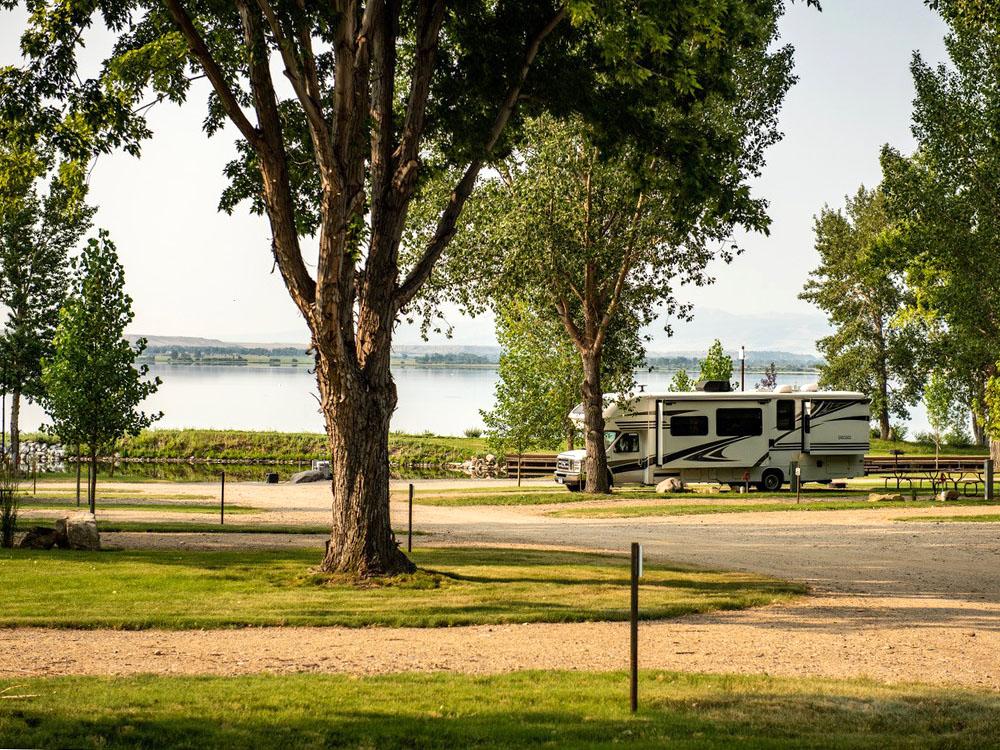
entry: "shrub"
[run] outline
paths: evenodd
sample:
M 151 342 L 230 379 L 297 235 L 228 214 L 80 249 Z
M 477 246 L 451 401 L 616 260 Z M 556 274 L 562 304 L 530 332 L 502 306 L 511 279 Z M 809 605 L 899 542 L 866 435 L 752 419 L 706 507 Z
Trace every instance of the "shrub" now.
M 970 447 L 973 443 L 972 438 L 968 431 L 962 426 L 957 426 L 945 434 L 944 441 L 947 445 L 958 448 L 963 448 Z
M 463 433 L 465 437 L 474 439 L 482 437 L 483 431 L 481 428 L 474 428 L 465 429 Z
M 897 442 L 904 441 L 908 431 L 906 426 L 902 424 L 896 424 L 890 426 L 890 440 Z
M 934 438 L 930 433 L 925 431 L 917 432 L 914 438 L 915 442 L 921 445 L 934 445 Z
M 870 429 L 870 438 L 875 439 L 881 439 L 881 428 L 873 426 Z

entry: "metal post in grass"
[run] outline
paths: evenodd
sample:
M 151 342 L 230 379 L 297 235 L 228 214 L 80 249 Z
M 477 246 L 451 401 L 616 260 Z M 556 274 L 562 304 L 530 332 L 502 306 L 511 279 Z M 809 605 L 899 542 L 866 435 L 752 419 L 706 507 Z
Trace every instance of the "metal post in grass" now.
M 638 615 L 639 611 L 638 596 L 639 578 L 642 574 L 642 546 L 634 541 L 631 545 L 631 579 L 630 624 L 630 710 L 636 713 L 638 706 Z
M 413 507 L 414 487 L 413 483 L 410 483 L 408 489 L 408 523 L 407 546 L 407 551 L 408 553 L 412 552 L 412 541 L 413 519 Z
M 987 501 L 994 501 L 994 462 L 991 458 L 984 461 L 984 499 Z
M 224 525 L 224 511 L 225 489 L 225 476 L 226 478 L 225 470 L 221 470 L 220 489 L 220 525 Z
M 37 494 L 37 477 L 38 461 L 37 456 L 33 456 L 32 463 L 33 494 L 33 496 Z
M 801 500 L 801 467 L 796 465 L 795 470 L 796 500 L 797 504 L 800 504 Z

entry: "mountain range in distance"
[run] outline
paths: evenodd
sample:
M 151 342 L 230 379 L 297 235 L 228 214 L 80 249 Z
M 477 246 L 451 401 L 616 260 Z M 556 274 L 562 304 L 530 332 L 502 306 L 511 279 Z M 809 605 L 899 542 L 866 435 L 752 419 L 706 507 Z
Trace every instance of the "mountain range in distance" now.
M 146 339 L 148 356 L 169 354 L 173 352 L 189 354 L 235 356 L 254 353 L 259 354 L 305 355 L 308 345 L 301 343 L 275 342 L 232 342 L 214 338 L 182 336 L 128 334 L 126 338 L 133 344 L 141 337 Z M 485 345 L 424 343 L 396 345 L 393 350 L 394 360 L 412 364 L 491 364 L 497 362 L 501 352 L 500 347 Z M 815 354 L 804 354 L 774 349 L 754 350 L 747 348 L 747 367 L 762 368 L 772 362 L 783 368 L 799 368 L 812 369 L 822 364 L 822 359 Z M 649 350 L 647 355 L 651 365 L 666 369 L 677 367 L 693 368 L 704 355 L 707 349 L 663 350 Z M 737 350 L 727 350 L 736 365 Z

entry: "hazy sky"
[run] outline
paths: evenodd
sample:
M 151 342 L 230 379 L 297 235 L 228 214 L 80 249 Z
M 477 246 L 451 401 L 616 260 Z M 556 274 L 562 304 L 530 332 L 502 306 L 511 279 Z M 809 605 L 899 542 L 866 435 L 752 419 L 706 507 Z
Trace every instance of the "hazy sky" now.
M 746 254 L 714 270 L 718 281 L 712 288 L 682 290 L 681 296 L 699 306 L 734 313 L 812 313 L 812 308 L 796 298 L 807 273 L 817 264 L 812 244 L 812 216 L 825 204 L 838 205 L 862 183 L 872 185 L 879 181 L 878 150 L 887 141 L 908 151 L 913 146 L 909 128 L 913 89 L 908 67 L 914 49 L 935 62 L 943 57 L 944 24 L 918 0 L 824 0 L 822 14 L 800 2 L 790 7 L 782 23 L 783 40 L 796 46 L 795 66 L 799 81 L 787 96 L 780 121 L 785 139 L 769 151 L 767 168 L 755 189 L 770 201 L 771 237 L 746 237 Z M 242 211 L 231 217 L 215 210 L 224 181 L 220 170 L 233 154 L 232 129 L 209 140 L 199 128 L 204 115 L 204 86 L 195 90 L 184 108 L 166 104 L 152 108 L 148 121 L 156 135 L 144 145 L 141 160 L 122 154 L 99 158 L 91 177 L 91 199 L 100 206 L 95 223 L 110 230 L 126 269 L 128 290 L 135 299 L 134 332 L 216 337 L 242 341 L 307 341 L 307 332 L 272 265 L 267 222 Z M 18 14 L 0 13 L 0 63 L 17 62 Z M 493 343 L 492 323 L 481 320 L 455 322 L 458 343 Z M 417 332 L 402 329 L 396 339 L 403 344 L 418 341 Z M 672 348 L 664 341 L 656 349 Z

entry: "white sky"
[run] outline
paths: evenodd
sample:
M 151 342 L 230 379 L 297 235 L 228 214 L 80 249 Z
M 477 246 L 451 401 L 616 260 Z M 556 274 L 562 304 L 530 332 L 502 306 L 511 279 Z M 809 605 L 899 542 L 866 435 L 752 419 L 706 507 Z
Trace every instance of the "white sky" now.
M 767 169 L 755 188 L 770 201 L 771 236 L 746 238 L 747 254 L 715 269 L 718 282 L 710 288 L 683 290 L 681 296 L 702 308 L 764 316 L 773 313 L 814 313 L 797 295 L 806 276 L 818 261 L 812 246 L 812 217 L 826 203 L 837 205 L 862 182 L 871 186 L 879 181 L 878 151 L 885 141 L 907 150 L 913 147 L 909 127 L 913 89 L 908 67 L 913 49 L 935 62 L 943 58 L 944 23 L 918 0 L 824 0 L 821 14 L 799 2 L 790 7 L 783 22 L 783 39 L 796 47 L 796 72 L 800 80 L 787 97 L 780 122 L 786 138 L 769 152 Z M 148 119 L 155 137 L 144 145 L 141 160 L 120 154 L 100 158 L 91 176 L 91 199 L 100 206 L 95 223 L 111 231 L 124 265 L 137 316 L 131 330 L 149 334 L 204 336 L 240 341 L 307 341 L 306 329 L 272 266 L 267 222 L 242 210 L 230 217 L 215 210 L 224 181 L 220 171 L 233 154 L 232 129 L 209 140 L 202 131 L 205 85 L 200 86 L 183 108 L 167 104 L 154 107 Z M 18 62 L 19 13 L 0 12 L 0 64 Z M 490 320 L 456 320 L 456 343 L 494 343 Z M 420 341 L 416 331 L 403 329 L 396 335 L 400 344 Z

